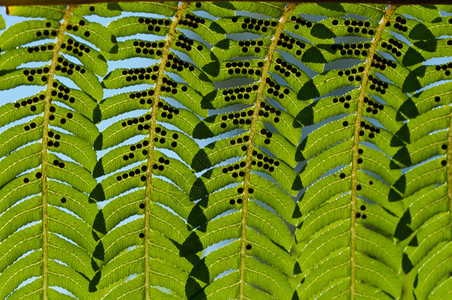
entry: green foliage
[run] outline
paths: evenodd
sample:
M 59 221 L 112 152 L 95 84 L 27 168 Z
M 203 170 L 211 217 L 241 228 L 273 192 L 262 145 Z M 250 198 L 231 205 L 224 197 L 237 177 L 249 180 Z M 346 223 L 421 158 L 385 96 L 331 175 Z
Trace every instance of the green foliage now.
M 0 90 L 20 89 L 29 84 L 37 89 L 29 95 L 0 105 L 0 299 L 276 299 L 450 299 L 452 292 L 452 85 L 451 80 L 452 21 L 450 5 L 331 4 L 233 1 L 229 2 L 172 2 L 8 7 L 9 14 L 29 18 L 9 27 L 0 19 Z

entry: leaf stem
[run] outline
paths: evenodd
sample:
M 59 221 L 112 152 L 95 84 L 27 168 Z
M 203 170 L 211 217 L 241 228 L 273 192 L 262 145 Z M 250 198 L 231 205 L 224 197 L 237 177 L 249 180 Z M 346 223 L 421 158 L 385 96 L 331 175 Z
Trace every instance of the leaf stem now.
M 50 5 L 69 4 L 73 3 L 78 5 L 82 4 L 105 3 L 132 2 L 136 2 L 136 0 L 33 0 L 33 2 L 30 0 L 4 0 L 0 1 L 0 5 L 7 5 L 11 6 L 24 5 Z M 302 3 L 368 3 L 376 4 L 374 3 L 389 4 L 399 4 L 403 5 L 414 4 L 418 4 L 422 3 L 418 0 L 344 0 L 299 0 L 291 0 L 291 2 Z M 446 4 L 450 4 L 450 0 L 422 0 L 423 5 Z M 288 0 L 273 0 L 273 2 L 285 2 Z M 197 2 L 204 2 L 211 1 L 213 0 L 197 0 Z M 151 2 L 156 0 L 146 0 L 140 2 Z M 221 2 L 225 2 L 230 0 L 218 0 Z M 166 0 L 167 2 L 170 0 Z
M 243 197 L 241 227 L 241 240 L 240 263 L 240 280 L 239 284 L 240 288 L 240 294 L 239 299 L 244 300 L 245 276 L 245 264 L 247 240 L 246 238 L 247 224 L 248 189 L 250 185 L 250 175 L 253 153 L 255 133 L 264 90 L 266 85 L 266 81 L 268 72 L 273 59 L 274 52 L 285 24 L 290 14 L 296 6 L 296 3 L 289 3 L 286 7 L 277 27 L 267 54 L 265 62 L 262 71 L 262 75 L 257 93 L 252 120 L 250 128 L 250 137 L 248 143 L 248 150 L 246 155 L 247 159 L 246 160 Z
M 150 300 L 150 268 L 149 264 L 150 256 L 149 250 L 150 240 L 150 213 L 152 178 L 152 167 L 154 159 L 154 153 L 156 121 L 158 109 L 159 109 L 158 104 L 160 97 L 160 93 L 163 82 L 164 74 L 172 41 L 178 24 L 186 8 L 190 2 L 181 2 L 178 7 L 169 29 L 165 42 L 165 44 L 157 76 L 153 104 L 151 114 L 151 119 L 149 139 L 149 149 L 148 151 L 149 155 L 147 163 L 147 174 L 145 202 L 146 209 L 145 212 L 145 226 L 144 230 L 145 238 L 144 244 L 145 248 L 145 300 Z
M 51 98 L 51 94 L 53 87 L 54 76 L 56 67 L 58 64 L 59 51 L 64 38 L 65 31 L 76 5 L 70 5 L 66 10 L 58 32 L 48 75 L 48 79 L 46 89 L 46 93 L 44 101 L 45 105 L 44 109 L 43 122 L 42 151 L 42 158 L 41 169 L 42 175 L 41 179 L 42 183 L 42 212 L 43 216 L 42 223 L 43 249 L 43 268 L 42 272 L 43 276 L 43 299 L 47 300 L 48 282 L 48 268 L 47 264 L 48 260 L 48 221 L 47 210 L 48 202 L 47 195 L 48 191 L 47 182 L 47 154 L 48 150 L 47 146 L 48 138 L 48 131 L 50 108 L 52 99 Z
M 448 194 L 449 202 L 450 222 L 449 227 L 450 227 L 452 231 L 452 108 L 451 106 L 450 120 L 449 129 L 449 133 L 447 141 L 446 165 L 446 174 L 447 178 Z
M 350 253 L 351 272 L 350 279 L 350 299 L 354 300 L 355 292 L 356 268 L 356 262 L 355 258 L 356 246 L 355 242 L 356 236 L 356 205 L 358 180 L 357 175 L 357 171 L 359 152 L 359 136 L 362 113 L 370 69 L 374 56 L 377 47 L 381 37 L 381 35 L 387 23 L 395 11 L 400 5 L 392 5 L 386 9 L 385 13 L 380 22 L 370 48 L 363 74 L 363 79 L 361 85 L 356 116 L 352 150 L 352 171 L 351 176 L 352 180 L 351 195 L 351 226 L 350 230 L 351 234 Z

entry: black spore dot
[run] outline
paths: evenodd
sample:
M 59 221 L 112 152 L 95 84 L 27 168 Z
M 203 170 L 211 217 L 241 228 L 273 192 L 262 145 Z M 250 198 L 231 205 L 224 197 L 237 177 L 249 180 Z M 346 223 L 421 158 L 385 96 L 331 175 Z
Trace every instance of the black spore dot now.
M 144 238 L 145 234 L 144 236 L 144 233 L 140 233 L 139 236 L 140 238 Z
M 249 250 L 253 247 L 249 244 L 247 246 L 246 244 L 246 249 Z

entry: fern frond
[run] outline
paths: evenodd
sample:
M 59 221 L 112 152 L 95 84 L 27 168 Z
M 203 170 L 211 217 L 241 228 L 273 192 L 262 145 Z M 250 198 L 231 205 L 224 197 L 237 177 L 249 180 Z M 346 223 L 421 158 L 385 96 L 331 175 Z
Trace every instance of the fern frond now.
M 450 256 L 447 243 L 451 240 L 451 212 L 450 202 L 452 198 L 450 162 L 451 134 L 450 83 L 446 82 L 426 89 L 414 95 L 400 110 L 401 115 L 410 118 L 398 133 L 399 137 L 409 144 L 400 149 L 392 158 L 399 168 L 408 167 L 410 168 L 393 186 L 404 194 L 403 201 L 406 211 L 398 226 L 401 242 L 404 248 L 406 265 L 405 270 L 408 284 L 413 287 L 415 296 L 424 299 L 445 296 L 452 291 L 448 282 L 448 276 L 450 268 L 446 262 Z M 416 285 L 416 280 L 422 280 L 421 284 Z M 443 69 L 436 73 L 444 73 Z M 423 83 L 422 77 L 418 82 Z
M 13 122 L 19 124 L 2 131 L 0 149 L 2 172 L 0 179 L 2 211 L 1 220 L 1 275 L 4 285 L 0 293 L 2 298 L 37 298 L 58 297 L 62 295 L 49 287 L 56 286 L 65 289 L 77 297 L 85 299 L 89 298 L 89 283 L 95 274 L 91 259 L 96 245 L 92 233 L 92 224 L 98 210 L 95 204 L 89 204 L 87 196 L 97 184 L 92 174 L 97 158 L 92 146 L 99 132 L 93 121 L 98 118 L 96 112 L 97 102 L 93 99 L 102 99 L 103 91 L 99 81 L 92 71 L 102 75 L 106 72 L 107 64 L 97 50 L 67 35 L 67 30 L 104 49 L 111 49 L 114 41 L 112 35 L 99 24 L 91 24 L 80 16 L 73 16 L 74 6 L 60 6 L 42 7 L 9 7 L 10 14 L 45 19 L 20 22 L 4 31 L 0 36 L 2 53 L 0 82 L 2 90 L 25 85 L 45 86 L 44 91 L 2 106 L 0 110 L 2 117 L 1 127 Z M 66 76 L 83 90 L 70 89 L 56 80 L 55 76 Z M 40 67 L 15 69 L 26 62 L 35 62 Z M 60 158 L 53 153 L 60 153 L 74 160 L 75 162 Z M 40 39 L 55 39 L 50 43 L 40 43 Z M 64 103 L 68 108 L 54 104 L 52 100 Z M 25 285 L 21 283 L 37 276 L 34 281 Z M 25 117 L 39 115 L 31 120 L 23 121 Z M 76 57 L 83 65 L 70 61 Z M 33 41 L 34 46 L 23 46 Z
M 221 81 L 236 78 L 241 80 L 252 79 L 252 84 L 227 88 L 208 95 L 209 106 L 216 109 L 228 107 L 225 113 L 214 114 L 203 121 L 208 130 L 206 137 L 217 137 L 237 129 L 237 133 L 208 145 L 203 150 L 212 168 L 201 175 L 195 187 L 205 192 L 200 201 L 196 216 L 198 229 L 190 235 L 183 248 L 185 253 L 196 253 L 218 243 L 233 239 L 229 244 L 207 254 L 193 271 L 193 277 L 203 283 L 194 298 L 233 298 L 274 297 L 280 299 L 291 299 L 293 292 L 289 281 L 296 263 L 289 253 L 291 245 L 290 230 L 285 222 L 293 223 L 294 202 L 293 198 L 301 187 L 296 173 L 293 169 L 302 157 L 296 147 L 301 136 L 301 129 L 295 117 L 306 104 L 298 101 L 295 90 L 310 78 L 295 65 L 289 67 L 283 56 L 276 52 L 284 36 L 282 31 L 295 4 L 253 2 L 232 2 L 236 10 L 252 11 L 264 14 L 265 18 L 236 17 L 220 19 L 219 23 L 227 33 L 248 32 L 259 35 L 258 39 L 233 41 L 226 39 L 214 45 L 213 52 L 221 60 L 219 72 L 212 80 Z M 277 65 L 288 67 L 287 86 L 271 75 Z M 209 271 L 208 277 L 201 275 L 206 266 Z M 216 278 L 227 270 L 233 273 Z M 247 57 L 240 61 L 239 56 Z M 231 106 L 239 103 L 245 105 Z
M 299 112 L 297 119 L 303 126 L 317 125 L 315 130 L 309 134 L 298 147 L 306 164 L 300 173 L 301 184 L 306 189 L 298 202 L 300 219 L 297 226 L 295 251 L 300 269 L 296 274 L 298 284 L 296 288 L 300 299 L 307 299 L 314 296 L 341 297 L 358 297 L 380 292 L 398 299 L 402 294 L 402 282 L 399 277 L 401 270 L 403 253 L 392 238 L 398 231 L 398 224 L 404 212 L 401 192 L 394 189 L 402 174 L 392 160 L 403 143 L 401 138 L 397 135 L 404 123 L 398 116 L 400 107 L 409 100 L 406 92 L 416 90 L 416 85 L 406 81 L 411 72 L 403 63 L 403 57 L 409 47 L 389 32 L 386 25 L 392 22 L 397 6 L 384 7 L 380 5 L 362 4 L 353 6 L 357 13 L 369 19 L 328 18 L 316 23 L 311 23 L 311 32 L 318 40 L 313 41 L 327 63 L 342 59 L 356 58 L 359 62 L 347 70 L 329 70 L 315 76 L 298 91 L 298 99 L 311 101 L 315 98 L 321 98 Z M 335 5 L 325 5 L 324 9 L 334 10 L 335 15 L 347 10 L 348 4 Z M 333 42 L 332 38 L 348 38 L 347 42 Z M 349 92 L 341 95 L 340 88 L 348 87 Z M 394 58 L 388 59 L 386 54 L 390 49 L 397 49 L 390 52 Z M 292 21 L 297 22 L 300 17 L 296 14 Z M 322 32 L 323 28 L 331 29 L 330 33 Z M 303 20 L 298 27 L 303 24 L 307 27 L 307 22 Z M 356 43 L 352 36 L 361 38 Z M 395 45 L 388 48 L 389 43 Z
M 140 4 L 132 6 L 126 3 L 119 4 L 123 10 L 144 13 L 149 11 L 172 18 L 151 18 L 144 16 L 123 17 L 109 24 L 108 28 L 117 36 L 132 37 L 117 44 L 117 53 L 103 53 L 107 59 L 118 60 L 140 57 L 158 60 L 156 64 L 142 68 L 113 70 L 103 79 L 103 87 L 113 89 L 140 84 L 153 85 L 149 89 L 124 93 L 107 98 L 99 105 L 103 120 L 134 110 L 145 109 L 150 111 L 140 117 L 117 121 L 104 130 L 96 143 L 98 149 L 113 148 L 100 159 L 95 169 L 95 176 L 111 174 L 99 183 L 91 195 L 92 199 L 99 201 L 112 199 L 102 210 L 96 218 L 98 222 L 96 228 L 102 236 L 95 252 L 95 257 L 101 261 L 100 277 L 98 288 L 106 292 L 106 299 L 123 294 L 128 295 L 132 286 L 147 297 L 184 298 L 189 293 L 185 289 L 193 263 L 178 255 L 181 246 L 189 235 L 191 229 L 186 223 L 193 207 L 192 197 L 199 193 L 193 190 L 196 179 L 193 169 L 202 169 L 206 162 L 193 136 L 204 130 L 200 124 L 199 116 L 206 117 L 208 112 L 202 104 L 204 96 L 213 91 L 214 86 L 204 71 L 215 58 L 206 44 L 187 37 L 180 29 L 196 32 L 208 42 L 217 40 L 221 28 L 210 20 L 195 17 L 190 10 L 198 8 L 185 2 L 179 3 L 166 2 L 161 4 Z M 149 41 L 134 39 L 133 35 L 143 33 L 164 36 L 164 40 Z M 119 146 L 123 141 L 145 134 L 144 139 L 136 143 Z M 166 152 L 156 150 L 163 148 L 174 151 L 180 157 L 168 156 Z M 138 216 L 137 220 L 121 225 L 122 221 L 133 216 Z M 133 281 L 124 281 L 127 275 L 140 274 Z M 159 291 L 154 287 L 162 287 L 171 291 L 172 295 Z M 181 55 L 175 55 L 176 51 L 186 54 L 190 60 Z M 120 195 L 135 188 L 139 188 L 136 192 Z M 110 174 L 126 167 L 128 170 Z M 175 80 L 171 74 L 178 75 L 180 79 Z M 155 177 L 164 177 L 165 181 Z
M 452 121 L 451 5 L 242 1 L 164 1 L 64 5 L 6 6 L 7 19 L 0 16 L 0 89 L 8 91 L 0 108 L 0 299 L 278 299 L 449 299 L 452 295 Z

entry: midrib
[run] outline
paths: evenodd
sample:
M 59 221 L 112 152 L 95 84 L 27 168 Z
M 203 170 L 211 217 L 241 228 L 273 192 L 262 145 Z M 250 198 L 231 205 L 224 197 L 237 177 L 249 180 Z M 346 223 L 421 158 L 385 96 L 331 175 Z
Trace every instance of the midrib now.
M 447 195 L 448 193 L 449 205 L 450 221 L 449 226 L 452 232 L 452 107 L 450 104 L 449 106 L 451 110 L 450 114 L 449 133 L 447 141 L 446 165 L 447 186 L 448 190 Z
M 276 46 L 286 22 L 290 14 L 297 5 L 296 3 L 289 3 L 286 7 L 277 27 L 267 54 L 266 60 L 262 70 L 262 74 L 257 92 L 256 101 L 254 105 L 254 109 L 251 126 L 250 127 L 250 137 L 248 143 L 248 150 L 246 156 L 245 175 L 244 179 L 243 198 L 241 225 L 241 239 L 240 262 L 239 300 L 245 299 L 244 291 L 245 285 L 245 265 L 247 240 L 246 236 L 247 230 L 247 218 L 248 190 L 250 183 L 250 177 L 251 165 L 253 157 L 254 140 L 255 136 L 257 123 L 264 90 L 266 85 L 266 81 L 269 69 L 271 65 Z
M 43 215 L 42 224 L 43 248 L 43 299 L 47 300 L 48 282 L 48 264 L 47 266 L 48 258 L 48 214 L 47 210 L 48 202 L 47 195 L 48 191 L 47 182 L 47 150 L 49 117 L 51 102 L 51 94 L 53 86 L 54 76 L 56 67 L 58 64 L 59 51 L 63 40 L 65 31 L 76 5 L 70 5 L 66 10 L 58 32 L 50 66 L 44 102 L 45 103 L 43 119 L 42 153 L 42 161 L 41 166 L 42 178 L 41 176 L 42 184 L 42 211 Z
M 356 252 L 356 210 L 357 188 L 358 182 L 357 173 L 359 142 L 360 125 L 362 117 L 362 112 L 368 79 L 372 61 L 383 31 L 387 23 L 395 11 L 400 5 L 391 5 L 386 11 L 380 22 L 370 48 L 363 74 L 358 102 L 358 108 L 357 108 L 353 140 L 352 153 L 352 169 L 351 176 L 352 180 L 351 193 L 351 217 L 350 234 L 351 238 L 350 247 L 350 262 L 351 266 L 350 283 L 350 296 L 351 300 L 354 300 L 355 294 L 356 266 L 355 254 Z
M 151 199 L 152 175 L 152 167 L 154 159 L 154 153 L 156 121 L 161 88 L 163 83 L 164 74 L 172 41 L 178 24 L 186 8 L 189 4 L 189 2 L 181 2 L 178 7 L 169 29 L 166 39 L 156 81 L 151 114 L 151 119 L 149 139 L 149 147 L 148 152 L 149 154 L 147 166 L 147 173 L 145 202 L 145 226 L 144 231 L 145 262 L 145 299 L 150 300 L 150 272 L 151 272 L 149 264 L 150 256 L 149 250 L 150 240 L 150 219 L 151 213 L 150 209 Z

